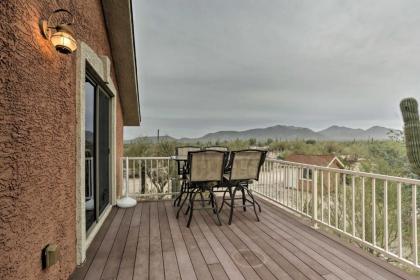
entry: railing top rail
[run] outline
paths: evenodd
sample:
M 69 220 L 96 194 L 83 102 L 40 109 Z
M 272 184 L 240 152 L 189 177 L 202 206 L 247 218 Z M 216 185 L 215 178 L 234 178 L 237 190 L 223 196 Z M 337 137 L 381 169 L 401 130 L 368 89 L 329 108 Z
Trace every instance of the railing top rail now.
M 344 169 L 333 168 L 329 167 L 325 167 L 314 165 L 293 162 L 282 160 L 271 158 L 267 158 L 267 161 L 275 162 L 280 163 L 285 165 L 289 165 L 307 168 L 320 170 L 322 171 L 339 173 L 343 174 L 370 178 L 375 179 L 391 181 L 414 185 L 420 185 L 420 180 L 408 178 L 378 174 L 365 172 L 355 171 Z
M 125 159 L 132 160 L 167 160 L 172 158 L 170 157 L 122 157 L 122 159 L 127 160 Z

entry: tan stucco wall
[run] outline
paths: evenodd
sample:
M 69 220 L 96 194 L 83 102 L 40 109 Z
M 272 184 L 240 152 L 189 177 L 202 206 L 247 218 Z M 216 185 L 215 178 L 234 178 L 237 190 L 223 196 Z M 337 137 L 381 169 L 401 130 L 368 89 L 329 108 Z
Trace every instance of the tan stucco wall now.
M 65 55 L 57 53 L 49 42 L 39 34 L 38 19 L 48 17 L 51 12 L 58 8 L 65 8 L 74 13 L 76 21 L 75 30 L 77 39 L 86 42 L 97 54 L 112 57 L 104 24 L 100 0 L 68 1 L 28 0 L 2 0 L 0 4 L 0 257 L 0 279 L 67 279 L 70 273 L 74 270 L 76 262 L 75 202 L 76 182 L 76 115 L 75 90 L 76 55 Z M 57 243 L 61 249 L 60 262 L 47 270 L 41 270 L 41 250 L 47 243 Z M 117 131 L 118 155 L 122 155 L 122 111 L 117 101 Z M 119 170 L 119 159 L 117 165 L 117 175 Z

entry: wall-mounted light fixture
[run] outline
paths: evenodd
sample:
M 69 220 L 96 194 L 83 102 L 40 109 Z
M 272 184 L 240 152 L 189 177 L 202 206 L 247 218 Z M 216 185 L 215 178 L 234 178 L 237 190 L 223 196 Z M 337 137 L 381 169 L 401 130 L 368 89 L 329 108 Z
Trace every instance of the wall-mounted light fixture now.
M 65 9 L 58 9 L 51 14 L 47 20 L 40 20 L 40 25 L 41 31 L 45 38 L 51 41 L 56 50 L 62 53 L 69 54 L 73 52 L 77 49 L 77 42 L 75 38 L 73 30 L 71 26 L 74 22 L 74 17 L 72 13 Z M 59 13 L 65 13 L 71 16 L 70 18 L 63 22 L 62 20 L 59 22 L 52 24 L 53 15 L 57 17 Z

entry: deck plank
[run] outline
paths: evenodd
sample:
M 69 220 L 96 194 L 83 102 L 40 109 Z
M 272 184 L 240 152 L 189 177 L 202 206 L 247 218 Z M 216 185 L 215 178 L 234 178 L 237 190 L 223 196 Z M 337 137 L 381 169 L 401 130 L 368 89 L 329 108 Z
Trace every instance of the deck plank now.
M 100 279 L 109 255 L 113 245 L 115 239 L 119 230 L 122 219 L 125 213 L 125 209 L 118 209 L 117 213 L 114 218 L 109 229 L 100 246 L 94 260 L 90 266 L 88 271 L 85 277 L 86 280 L 96 280 Z
M 321 253 L 323 253 L 334 259 L 342 264 L 348 264 L 361 274 L 356 275 L 361 278 L 365 278 L 368 277 L 372 279 L 401 279 L 394 274 L 390 273 L 378 265 L 374 265 L 368 260 L 359 254 L 354 254 L 349 250 L 343 250 L 344 247 L 340 244 L 329 239 L 324 239 L 322 234 L 299 222 L 295 219 L 286 215 L 277 209 L 278 207 L 266 204 L 272 211 L 266 211 L 267 219 L 264 223 L 273 225 L 279 227 L 283 225 L 288 225 L 287 230 L 290 230 L 291 234 L 297 236 L 309 246 L 313 247 Z M 354 275 L 355 271 L 353 270 L 350 272 Z
M 264 219 L 259 226 L 259 228 L 274 239 L 286 246 L 288 242 L 300 249 L 302 253 L 305 253 L 309 255 L 326 268 L 331 271 L 342 279 L 352 279 L 365 278 L 362 274 L 346 263 L 336 259 L 331 255 L 324 254 L 318 250 L 306 245 L 306 243 L 295 234 L 288 231 L 286 226 L 279 228 L 270 223 L 267 217 L 263 214 Z M 321 275 L 331 274 L 329 273 L 321 273 Z
M 140 229 L 137 247 L 135 265 L 133 275 L 133 280 L 144 280 L 149 279 L 149 256 L 150 246 L 149 242 L 150 238 L 150 203 L 143 203 L 143 206 L 140 221 Z
M 112 208 L 112 209 L 106 220 L 104 222 L 101 228 L 90 245 L 86 253 L 86 258 L 85 262 L 74 271 L 74 273 L 70 276 L 69 280 L 73 280 L 84 279 L 90 267 L 93 262 L 103 240 L 107 234 L 118 210 L 117 208 Z
M 152 202 L 150 209 L 150 263 L 149 274 L 151 280 L 162 280 L 165 278 L 164 271 L 163 258 L 160 229 L 157 206 L 157 202 Z
M 213 263 L 215 264 L 210 264 L 209 267 L 211 273 L 213 277 L 213 279 L 218 280 L 229 280 L 229 279 L 226 273 L 220 263 Z
M 196 211 L 195 219 L 202 232 L 209 243 L 224 269 L 229 278 L 233 280 L 245 280 L 245 279 L 240 270 L 235 264 L 220 242 L 210 229 L 202 217 L 200 211 Z
M 351 275 L 346 273 L 328 259 L 322 256 L 316 251 L 307 246 L 303 243 L 294 235 L 289 234 L 283 230 L 288 227 L 277 228 L 267 220 L 263 213 L 264 218 L 261 222 L 257 224 L 261 231 L 265 233 L 268 237 L 267 240 L 270 240 L 270 237 L 277 242 L 282 246 L 294 254 L 307 264 L 313 269 L 317 271 L 320 275 L 324 275 L 331 274 L 330 271 L 333 271 L 339 275 L 343 279 L 354 279 Z M 248 220 L 247 222 L 249 226 L 252 226 L 252 214 L 251 217 L 246 217 Z M 244 217 L 246 216 L 242 212 L 235 213 Z
M 141 202 L 134 209 L 113 209 L 89 248 L 85 265 L 77 269 L 71 276 L 70 280 L 95 279 L 139 279 L 210 280 L 222 279 L 271 280 L 278 279 L 355 280 L 415 279 L 416 278 L 383 261 L 351 247 L 335 237 L 309 227 L 307 223 L 281 208 L 260 199 L 263 211 L 260 215 L 261 221 L 256 223 L 253 211 L 243 212 L 241 208 L 236 208 L 232 225 L 227 225 L 227 208 L 222 213 L 223 226 L 216 225 L 212 211 L 195 211 L 190 229 L 186 227 L 186 220 L 183 215 L 178 221 L 175 217 L 176 209 L 169 201 Z
M 122 258 L 127 238 L 128 233 L 134 211 L 134 207 L 126 210 L 118 232 L 116 237 L 112 248 L 105 266 L 104 270 L 102 274 L 101 279 L 117 279 L 118 273 Z
M 267 253 L 272 252 L 273 258 L 277 259 L 276 256 L 276 252 L 280 253 L 284 257 L 291 263 L 303 274 L 310 279 L 317 279 L 319 280 L 323 278 L 322 275 L 328 274 L 331 272 L 321 265 L 316 261 L 307 255 L 303 254 L 298 250 L 294 247 L 288 246 L 284 246 L 278 242 L 265 232 L 261 228 L 262 222 L 254 223 L 249 220 L 243 219 L 239 219 L 239 222 L 237 223 L 238 227 L 245 231 L 247 230 L 252 232 L 256 235 L 260 237 L 258 241 L 260 246 L 264 246 L 268 249 Z M 243 216 L 239 211 L 235 216 Z
M 163 258 L 165 274 L 165 279 L 170 279 L 177 280 L 181 279 L 178 267 L 174 246 L 171 235 L 166 209 L 163 203 L 158 203 L 158 211 L 160 228 L 162 241 L 162 246 Z
M 119 270 L 117 280 L 121 280 L 132 279 L 134 271 L 135 259 L 136 255 L 136 251 L 140 226 L 140 221 L 142 209 L 143 204 L 139 204 L 135 207 L 131 222 L 126 243 Z
M 193 235 L 196 241 L 199 248 L 202 253 L 205 260 L 208 265 L 212 264 L 216 264 L 220 262 L 211 248 L 207 240 L 204 236 L 197 224 L 194 220 L 193 220 L 190 227 Z
M 210 214 L 202 212 L 202 215 L 206 222 L 209 227 L 213 233 L 220 242 L 223 247 L 226 251 L 232 258 L 236 265 L 240 268 L 242 273 L 245 278 L 250 280 L 253 279 L 265 279 L 260 277 L 255 270 L 256 269 L 251 266 L 249 261 L 244 257 L 244 255 L 234 244 L 223 232 L 222 229 L 228 227 L 220 227 L 215 224 L 213 218 L 209 216 Z M 266 279 L 271 279 L 270 277 Z
M 183 280 L 197 279 L 186 245 L 181 233 L 180 227 L 174 213 L 176 208 L 172 208 L 171 202 L 165 202 L 165 207 L 168 213 L 168 217 L 169 225 L 178 263 L 181 276 Z M 182 226 L 186 225 L 181 225 Z
M 211 280 L 213 279 L 211 275 L 210 271 L 204 258 L 196 242 L 190 229 L 185 226 L 180 225 L 181 232 L 183 237 L 188 251 L 194 268 L 195 273 L 198 279 L 199 280 Z M 181 223 L 182 224 L 186 223 L 186 219 L 184 217 L 180 217 Z
M 253 229 L 249 228 L 245 228 L 236 218 L 235 224 L 234 222 L 230 227 L 235 234 L 245 243 L 247 244 L 250 249 L 257 253 L 260 257 L 261 261 L 265 262 L 266 266 L 270 269 L 271 272 L 277 276 L 282 274 L 282 279 L 308 279 L 308 277 L 297 269 L 283 254 L 284 252 L 280 253 L 276 251 L 261 239 L 258 235 L 252 234 L 249 237 L 246 233 Z

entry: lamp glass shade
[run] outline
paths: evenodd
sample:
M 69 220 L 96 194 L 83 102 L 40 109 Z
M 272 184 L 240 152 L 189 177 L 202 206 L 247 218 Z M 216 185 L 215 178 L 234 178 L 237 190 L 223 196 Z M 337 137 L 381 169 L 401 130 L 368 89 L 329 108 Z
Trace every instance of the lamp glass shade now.
M 60 52 L 68 54 L 74 52 L 77 48 L 77 42 L 74 37 L 70 33 L 63 30 L 64 31 L 59 31 L 52 34 L 51 39 L 50 37 L 51 42 L 56 49 Z

